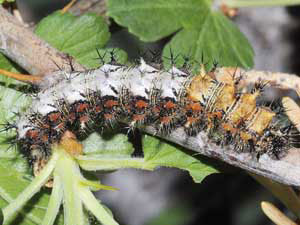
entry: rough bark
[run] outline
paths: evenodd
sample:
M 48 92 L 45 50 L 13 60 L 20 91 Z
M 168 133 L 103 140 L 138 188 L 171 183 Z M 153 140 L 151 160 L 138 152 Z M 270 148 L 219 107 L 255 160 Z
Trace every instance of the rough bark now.
M 70 8 L 70 10 L 68 11 L 77 16 L 79 16 L 85 13 L 89 12 L 93 12 L 97 14 L 105 17 L 106 9 L 106 0 L 85 0 L 83 1 L 78 1 L 74 6 Z
M 199 153 L 210 157 L 219 159 L 230 164 L 250 172 L 261 175 L 284 184 L 290 185 L 300 188 L 300 151 L 295 149 L 291 149 L 286 157 L 280 160 L 274 160 L 264 154 L 258 161 L 248 153 L 238 153 L 234 151 L 232 146 L 222 147 L 216 145 L 210 141 L 204 133 L 200 133 L 194 137 L 187 136 L 183 130 L 180 128 L 175 130 L 168 136 L 162 136 L 162 138 L 178 144 Z M 32 33 L 18 22 L 7 12 L 0 6 L 0 47 L 5 55 L 17 63 L 33 75 L 44 75 L 51 76 L 51 72 L 57 70 L 57 64 L 62 68 L 67 69 L 68 60 L 64 53 L 60 52 Z M 296 92 L 300 86 L 300 79 L 294 75 L 257 71 L 243 71 L 243 78 L 242 82 L 249 83 L 259 80 L 265 80 L 275 84 L 279 87 L 285 89 L 296 89 Z M 75 70 L 83 70 L 84 67 L 72 60 Z M 147 133 L 154 134 L 155 130 L 150 126 L 144 129 Z
M 63 68 L 67 70 L 70 69 L 68 64 L 70 59 L 63 53 L 59 51 L 51 46 L 25 27 L 19 22 L 0 5 L 0 49 L 2 53 L 18 64 L 23 68 L 29 73 L 33 75 L 43 75 L 48 74 L 54 71 L 58 70 L 58 67 Z M 71 62 L 76 70 L 84 70 L 84 67 L 74 61 Z

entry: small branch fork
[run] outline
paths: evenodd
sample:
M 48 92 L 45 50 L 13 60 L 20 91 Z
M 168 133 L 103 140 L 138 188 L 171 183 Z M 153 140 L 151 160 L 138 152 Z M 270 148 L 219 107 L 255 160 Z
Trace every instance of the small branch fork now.
M 274 160 L 266 155 L 261 156 L 258 162 L 248 153 L 236 153 L 231 146 L 223 147 L 217 146 L 209 140 L 204 133 L 200 133 L 195 137 L 190 137 L 186 135 L 182 128 L 178 128 L 172 132 L 168 137 L 162 136 L 160 137 L 206 156 L 216 158 L 254 174 L 257 174 L 255 178 L 261 183 L 267 178 L 292 187 L 300 188 L 300 151 L 296 149 L 290 149 L 289 154 L 281 160 Z M 66 70 L 70 68 L 65 68 L 69 61 L 65 54 L 52 47 L 23 26 L 16 19 L 0 6 L 0 50 L 8 57 L 33 75 L 45 76 L 49 76 L 58 69 L 57 65 Z M 78 174 L 78 167 L 74 166 L 75 161 L 70 159 L 60 151 L 56 151 L 47 165 L 42 172 L 43 176 L 36 178 L 30 186 L 32 193 L 26 192 L 18 197 L 21 201 L 22 205 L 44 184 L 52 173 L 54 174 L 54 187 L 46 216 L 47 221 L 52 221 L 56 218 L 51 217 L 57 212 L 62 198 L 62 194 L 59 190 L 67 191 L 72 193 L 73 186 L 67 182 L 63 184 L 62 177 L 66 167 L 66 163 L 70 164 L 68 174 L 78 175 L 75 180 L 80 177 Z M 293 90 L 300 94 L 300 78 L 295 75 L 280 73 L 275 73 L 259 71 L 246 71 L 240 70 L 242 77 L 241 84 L 244 85 L 263 80 L 283 90 Z M 102 212 L 97 216 L 108 215 L 96 203 L 88 189 L 85 189 L 80 192 L 79 202 L 68 202 L 75 200 L 72 198 L 66 200 L 65 205 L 73 212 L 66 212 L 66 215 L 72 214 L 81 217 L 74 221 L 70 218 L 69 224 L 79 222 L 83 223 L 80 213 L 83 199 L 89 199 L 87 207 L 93 213 Z M 271 189 L 275 186 L 271 184 L 263 184 L 269 188 L 299 217 L 300 207 L 299 198 L 295 197 L 295 202 L 292 203 L 286 200 L 287 194 L 295 194 L 292 189 L 287 190 Z M 3 210 L 5 218 L 10 217 L 19 206 L 13 205 L 15 201 Z M 300 109 L 296 102 L 287 97 L 288 103 L 292 108 L 288 116 L 293 116 L 294 112 L 300 112 Z M 137 160 L 133 162 L 124 162 L 124 165 L 131 164 L 138 168 L 142 168 L 143 162 Z M 75 70 L 81 71 L 86 69 L 74 60 L 72 64 Z M 153 127 L 149 126 L 143 129 L 147 133 L 153 135 L 157 132 Z M 300 125 L 299 118 L 293 118 L 292 120 L 296 125 Z M 264 210 L 271 208 L 268 204 L 262 204 Z M 84 157 L 79 160 L 84 168 Z M 101 216 L 101 220 L 112 219 L 109 215 L 106 219 Z M 117 224 L 113 220 L 108 224 Z M 45 221 L 42 224 L 52 224 Z M 224 68 L 224 72 L 229 71 L 228 69 Z M 37 81 L 41 78 L 37 76 Z M 77 210 L 78 214 L 73 214 Z M 57 176 L 55 174 L 62 174 Z

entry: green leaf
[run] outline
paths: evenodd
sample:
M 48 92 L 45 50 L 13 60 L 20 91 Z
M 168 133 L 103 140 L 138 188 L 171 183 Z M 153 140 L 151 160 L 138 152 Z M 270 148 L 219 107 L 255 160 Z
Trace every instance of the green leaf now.
M 28 162 L 21 156 L 17 148 L 7 148 L 10 146 L 5 142 L 10 138 L 15 139 L 15 135 L 13 131 L 8 133 L 2 132 L 0 135 L 0 195 L 0 208 L 2 208 L 15 198 L 17 197 L 19 193 L 27 187 L 31 181 L 29 174 Z M 22 211 L 15 220 L 11 222 L 11 224 L 28 225 L 41 224 L 48 203 L 49 195 L 44 191 L 42 191 L 31 201 L 26 205 Z M 7 96 L 6 100 L 7 102 L 9 97 L 13 98 L 18 96 L 19 93 L 13 91 L 9 89 L 4 90 L 0 90 L 2 97 Z M 17 101 L 13 101 L 16 105 L 10 105 L 14 108 L 19 102 L 20 107 L 24 99 L 23 94 L 21 98 L 20 96 Z M 6 120 L 3 117 L 3 110 L 1 113 L 1 121 Z M 2 103 L 0 108 L 4 109 L 9 106 L 3 107 Z M 61 220 L 59 224 L 63 224 Z M 2 86 L 0 89 L 4 89 Z
M 223 66 L 238 66 L 248 68 L 253 66 L 253 57 L 254 53 L 252 48 L 248 41 L 235 25 L 233 23 L 220 13 L 216 12 L 214 13 L 210 13 L 206 18 L 204 23 L 200 26 L 193 29 L 184 29 L 178 32 L 166 46 L 163 53 L 166 58 L 170 57 L 170 50 L 175 55 L 183 55 L 191 57 L 193 59 L 201 59 L 204 55 L 204 62 L 206 62 L 211 66 L 214 60 Z M 183 59 L 179 57 L 177 63 L 183 65 Z
M 106 48 L 102 49 L 98 49 L 97 51 L 90 52 L 92 53 L 88 56 L 87 55 L 87 60 L 89 60 L 90 64 L 94 66 L 92 67 L 100 67 L 98 66 L 104 63 L 102 62 L 106 63 L 110 62 L 112 59 L 112 54 L 114 58 L 114 59 L 117 63 L 124 64 L 127 62 L 127 54 L 124 50 L 116 48 Z M 99 57 L 100 55 L 100 59 Z
M 61 51 L 69 54 L 78 60 L 78 62 L 90 68 L 99 66 L 99 59 L 96 50 L 104 47 L 110 37 L 107 25 L 102 17 L 95 14 L 85 14 L 80 17 L 76 17 L 69 13 L 62 13 L 58 11 L 44 18 L 37 26 L 35 33 L 56 48 Z M 124 52 L 120 51 L 116 51 L 121 53 L 120 58 L 124 60 Z M 101 56 L 102 55 L 104 50 L 100 51 Z
M 0 132 L 0 208 L 2 208 L 8 204 L 11 200 L 17 197 L 19 193 L 27 187 L 31 181 L 30 171 L 27 160 L 21 155 L 17 146 L 12 147 L 9 141 L 17 139 L 15 130 L 10 130 L 6 132 Z M 31 98 L 18 90 L 12 89 L 18 87 L 20 83 L 9 78 L 0 76 L 0 109 L 1 107 L 0 116 L 0 129 L 3 129 L 3 124 L 8 122 L 13 123 L 17 118 L 15 113 L 24 111 L 31 102 Z M 42 191 L 25 206 L 20 214 L 9 224 L 28 225 L 41 224 L 48 203 L 49 195 L 44 191 Z M 7 58 L 0 54 L 0 68 L 15 72 L 20 70 L 14 66 Z M 59 224 L 64 224 L 61 217 Z
M 24 70 L 20 68 L 20 67 L 10 60 L 5 56 L 1 53 L 0 54 L 0 68 L 5 70 L 13 72 L 17 72 L 21 73 L 25 71 Z M 14 83 L 14 84 L 18 83 L 19 84 L 24 84 L 21 82 L 19 82 L 12 79 L 9 79 L 10 83 Z M 7 79 L 4 81 L 8 81 Z
M 163 53 L 165 64 L 170 63 L 165 59 L 170 59 L 170 51 L 175 56 L 184 56 L 196 61 L 201 61 L 203 54 L 205 63 L 209 63 L 208 67 L 210 67 L 214 60 L 215 60 L 223 66 L 238 66 L 246 68 L 253 67 L 253 58 L 254 54 L 253 50 L 245 36 L 239 30 L 237 26 L 221 13 L 212 11 L 211 6 L 211 1 L 207 0 L 172 0 L 168 1 L 162 0 L 154 0 L 150 1 L 142 0 L 134 0 L 130 1 L 122 0 L 108 0 L 108 15 L 121 25 L 127 27 L 130 32 L 136 35 L 143 41 L 154 41 L 165 37 L 177 31 L 173 38 L 165 47 Z M 182 65 L 185 59 L 178 57 L 178 64 Z
M 157 166 L 175 167 L 178 168 L 189 171 L 190 174 L 193 178 L 195 182 L 200 182 L 208 175 L 219 172 L 214 168 L 206 164 L 198 157 L 196 155 L 192 156 L 187 153 L 185 149 L 160 141 L 160 139 L 151 136 L 145 135 L 143 142 L 143 148 L 145 160 L 147 164 L 151 164 Z
M 0 176 L 0 197 L 1 195 L 0 204 L 0 208 L 3 208 L 5 206 L 15 198 L 28 186 L 30 182 L 25 176 L 26 174 L 15 171 L 12 167 L 7 167 L 4 162 L 3 165 L 4 160 L 0 160 L 1 161 L 0 168 L 1 173 Z M 46 211 L 49 199 L 49 194 L 44 190 L 39 193 L 33 198 L 31 199 L 17 216 L 8 224 L 29 225 L 37 225 L 41 224 L 43 218 Z M 58 224 L 64 224 L 61 217 Z
M 155 41 L 171 34 L 178 30 L 185 25 L 190 25 L 194 19 L 198 19 L 209 12 L 208 1 L 202 0 L 167 0 L 169 1 L 161 0 L 153 0 L 149 1 L 145 0 L 133 0 L 129 1 L 123 0 L 108 0 L 108 15 L 114 19 L 118 23 L 128 28 L 130 32 L 138 36 L 142 41 Z
M 84 151 L 85 155 L 101 155 L 101 157 L 128 157 L 133 153 L 134 149 L 132 145 L 128 140 L 127 136 L 123 134 L 109 135 L 101 136 L 97 133 L 92 133 L 88 138 L 83 141 Z
M 0 130 L 5 129 L 4 125 L 8 123 L 14 123 L 16 118 L 16 113 L 24 111 L 28 105 L 31 101 L 31 99 L 23 93 L 14 89 L 10 88 L 11 87 L 17 88 L 20 83 L 12 79 L 6 77 L 0 76 L 0 108 L 1 106 L 0 115 Z M 10 143 L 11 141 L 15 140 L 16 136 L 16 131 L 13 129 L 11 129 L 6 131 L 0 132 L 0 157 L 1 165 L 4 165 L 12 169 L 12 167 L 18 171 L 23 172 L 28 172 L 28 164 L 19 152 L 17 148 Z M 13 64 L 4 56 L 0 53 L 0 68 L 10 71 L 16 72 L 17 68 L 13 67 Z M 0 182 L 0 186 L 2 185 Z
M 9 70 L 13 69 L 13 66 L 11 62 L 1 53 L 0 54 L 0 68 L 5 70 Z

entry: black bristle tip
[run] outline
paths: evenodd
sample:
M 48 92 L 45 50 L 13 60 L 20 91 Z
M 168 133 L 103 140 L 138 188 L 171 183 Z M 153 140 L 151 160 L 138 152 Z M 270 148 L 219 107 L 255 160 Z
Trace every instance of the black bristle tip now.
M 17 129 L 17 127 L 15 123 L 7 122 L 3 124 L 0 124 L 0 127 L 4 127 L 1 129 L 0 128 L 0 132 L 7 132 L 13 129 Z

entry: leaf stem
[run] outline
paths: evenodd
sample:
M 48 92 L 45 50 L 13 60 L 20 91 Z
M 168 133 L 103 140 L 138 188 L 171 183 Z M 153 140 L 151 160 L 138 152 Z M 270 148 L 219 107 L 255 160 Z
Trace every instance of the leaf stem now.
M 58 159 L 58 154 L 54 153 L 53 153 L 50 159 L 39 175 L 34 178 L 34 179 L 22 193 L 18 195 L 18 197 L 14 200 L 7 206 L 3 209 L 4 219 L 4 224 L 16 213 L 18 212 L 21 207 L 25 205 L 25 204 L 33 195 L 37 193 L 40 189 L 48 180 L 55 166 Z
M 42 225 L 53 225 L 55 221 L 55 219 L 59 211 L 60 206 L 63 198 L 62 183 L 60 179 L 60 177 L 55 174 L 54 175 L 54 182 L 53 187 L 47 209 L 46 213 L 43 219 Z
M 79 191 L 79 193 L 80 197 L 87 209 L 91 211 L 98 220 L 104 225 L 119 225 L 107 211 L 94 196 L 90 190 L 88 188 L 84 187 Z
M 59 176 L 62 183 L 64 195 L 64 215 L 65 225 L 85 225 L 85 219 L 83 211 L 83 202 L 86 208 L 92 212 L 96 217 L 100 221 L 105 225 L 116 225 L 118 224 L 108 212 L 104 208 L 93 195 L 89 186 L 85 185 L 90 182 L 84 183 L 85 180 L 81 174 L 78 163 L 69 154 L 62 150 L 63 151 L 59 151 L 60 155 L 57 165 L 55 169 L 55 175 Z
M 223 3 L 230 7 L 236 8 L 247 7 L 259 7 L 276 6 L 285 6 L 298 5 L 300 4 L 300 0 L 224 0 Z
M 124 168 L 134 168 L 148 170 L 153 170 L 155 166 L 145 161 L 144 158 L 118 158 L 120 159 L 112 158 L 101 158 L 96 156 L 90 156 L 92 155 L 87 156 L 79 156 L 77 157 L 77 161 L 82 169 L 91 171 L 100 170 L 112 170 Z
M 60 157 L 57 163 L 55 170 L 55 176 L 59 176 L 62 183 L 64 199 L 64 225 L 85 225 L 85 217 L 83 211 L 82 201 L 78 196 L 78 192 L 79 180 L 82 179 L 78 165 L 73 159 L 70 155 L 63 150 L 58 150 Z
M 80 182 L 82 184 L 80 185 L 86 186 L 92 189 L 94 191 L 103 189 L 101 190 L 108 190 L 115 191 L 120 189 L 111 186 L 103 185 L 97 182 L 86 180 L 84 180 Z

